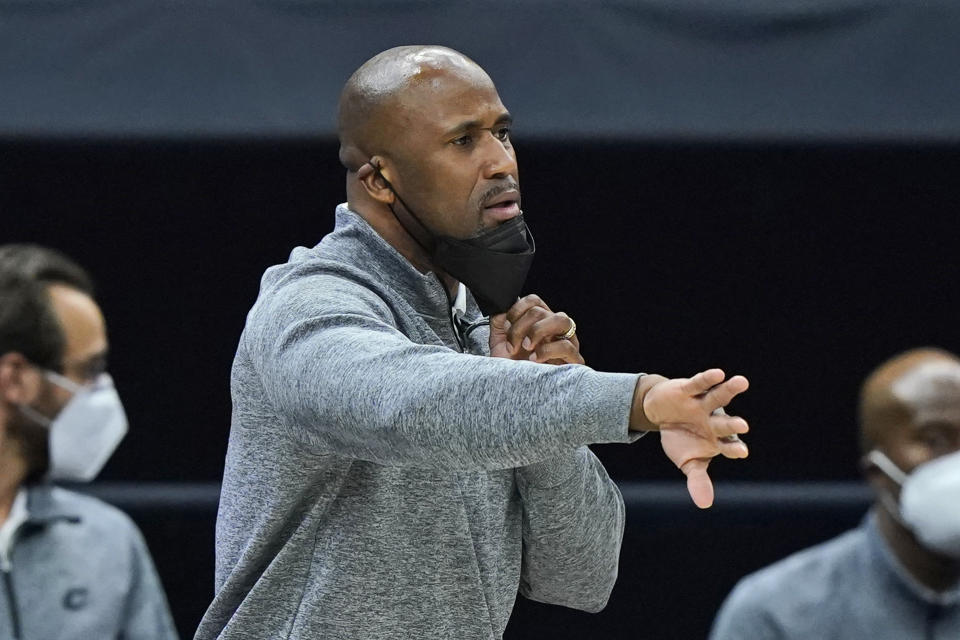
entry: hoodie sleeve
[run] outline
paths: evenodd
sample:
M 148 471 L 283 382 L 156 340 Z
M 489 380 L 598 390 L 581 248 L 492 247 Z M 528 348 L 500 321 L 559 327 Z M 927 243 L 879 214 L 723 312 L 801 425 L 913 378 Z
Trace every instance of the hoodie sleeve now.
M 584 366 L 556 366 L 463 354 L 441 345 L 418 344 L 399 330 L 390 307 L 366 287 L 343 277 L 320 274 L 293 279 L 262 295 L 250 313 L 241 347 L 246 349 L 276 417 L 293 436 L 322 453 L 330 453 L 387 465 L 411 465 L 457 469 L 501 469 L 528 465 L 593 442 L 627 442 L 629 411 L 637 378 L 635 374 L 601 373 Z
M 520 591 L 522 595 L 533 600 L 594 612 L 600 611 L 606 605 L 617 577 L 619 553 L 624 529 L 625 511 L 621 493 L 592 452 L 586 446 L 516 470 L 517 484 L 524 503 L 523 528 L 523 552 Z

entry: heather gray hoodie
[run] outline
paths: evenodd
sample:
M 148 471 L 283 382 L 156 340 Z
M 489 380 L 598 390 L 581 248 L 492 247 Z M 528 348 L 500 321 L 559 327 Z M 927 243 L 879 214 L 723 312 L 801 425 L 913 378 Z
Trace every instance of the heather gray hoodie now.
M 601 373 L 584 366 L 553 366 L 488 357 L 488 329 L 473 331 L 461 353 L 450 320 L 450 301 L 435 274 L 421 274 L 358 216 L 343 205 L 337 208 L 335 230 L 313 249 L 295 248 L 288 262 L 268 269 L 240 340 L 232 371 L 233 414 L 217 526 L 215 595 L 195 638 L 402 639 L 496 639 L 502 636 L 518 591 L 530 598 L 596 612 L 605 605 L 616 577 L 624 513 L 621 495 L 585 443 L 629 441 L 628 417 L 637 375 Z M 480 317 L 469 296 L 467 318 Z

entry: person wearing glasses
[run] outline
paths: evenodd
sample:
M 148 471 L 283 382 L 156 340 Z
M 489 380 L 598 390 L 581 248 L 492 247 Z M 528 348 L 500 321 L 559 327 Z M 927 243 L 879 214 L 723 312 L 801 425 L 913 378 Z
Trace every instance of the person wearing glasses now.
M 89 482 L 97 475 L 127 431 L 124 410 L 106 368 L 108 344 L 103 316 L 92 296 L 92 283 L 86 272 L 59 252 L 33 245 L 0 245 L 0 577 L 0 638 L 70 640 L 138 638 L 163 640 L 177 638 L 167 601 L 142 535 L 126 514 L 96 499 L 54 486 L 53 481 Z

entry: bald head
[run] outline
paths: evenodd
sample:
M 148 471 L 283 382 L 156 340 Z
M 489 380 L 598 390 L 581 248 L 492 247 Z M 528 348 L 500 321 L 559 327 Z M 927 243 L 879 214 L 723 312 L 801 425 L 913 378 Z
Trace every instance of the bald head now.
M 405 97 L 410 91 L 429 91 L 442 76 L 455 76 L 477 82 L 493 84 L 486 73 L 474 62 L 459 52 L 445 47 L 432 45 L 408 45 L 394 48 L 381 52 L 366 62 L 352 74 L 341 92 L 338 110 L 338 133 L 340 144 L 339 160 L 349 171 L 355 171 L 374 155 L 392 153 L 399 135 L 403 132 L 407 109 Z
M 908 351 L 898 355 L 885 362 L 870 374 L 861 388 L 859 408 L 861 449 L 865 452 L 884 444 L 892 437 L 897 437 L 900 430 L 905 430 L 925 415 L 937 418 L 937 413 L 960 403 L 960 358 L 946 351 L 933 348 L 922 348 Z

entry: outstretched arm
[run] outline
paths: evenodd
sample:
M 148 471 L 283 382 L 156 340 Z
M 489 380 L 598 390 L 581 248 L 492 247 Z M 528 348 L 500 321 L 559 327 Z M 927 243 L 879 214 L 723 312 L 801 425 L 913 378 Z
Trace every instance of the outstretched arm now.
M 441 344 L 429 328 L 413 321 L 406 329 L 412 336 L 400 332 L 392 309 L 373 291 L 349 279 L 328 274 L 311 275 L 312 266 L 302 266 L 308 277 L 287 277 L 263 292 L 248 317 L 237 358 L 246 358 L 256 376 L 251 383 L 269 404 L 276 428 L 318 454 L 329 454 L 381 464 L 464 470 L 512 469 L 564 453 L 591 442 L 623 442 L 629 440 L 628 418 L 637 375 L 596 372 L 586 367 L 555 367 L 459 353 Z

